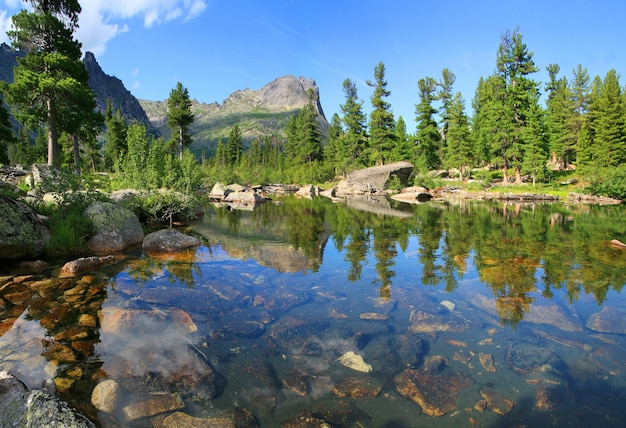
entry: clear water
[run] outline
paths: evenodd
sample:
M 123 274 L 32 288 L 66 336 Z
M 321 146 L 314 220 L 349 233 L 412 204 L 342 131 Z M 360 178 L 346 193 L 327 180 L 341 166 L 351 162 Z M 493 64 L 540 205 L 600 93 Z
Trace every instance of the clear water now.
M 245 212 L 209 205 L 204 219 L 183 230 L 203 238 L 202 247 L 171 260 L 154 260 L 137 251 L 116 265 L 76 278 L 58 278 L 58 270 L 36 277 L 4 276 L 0 283 L 0 368 L 16 375 L 30 387 L 53 390 L 102 426 L 154 426 L 175 410 L 140 418 L 130 417 L 129 406 L 166 393 L 177 393 L 179 411 L 198 418 L 231 417 L 237 409 L 249 412 L 261 426 L 275 427 L 304 416 L 324 420 L 331 426 L 360 427 L 471 426 L 623 426 L 626 416 L 623 404 L 626 397 L 626 307 L 622 289 L 626 281 L 626 251 L 610 246 L 611 239 L 626 240 L 625 208 L 609 207 L 487 203 L 431 203 L 413 206 L 370 200 L 361 202 L 358 208 L 328 201 L 285 199 Z M 121 385 L 121 395 L 111 412 L 98 411 L 90 402 L 93 388 L 108 378 Z M 372 371 L 364 372 L 345 367 L 339 358 L 350 352 L 359 355 Z M 422 379 L 407 390 L 406 378 Z

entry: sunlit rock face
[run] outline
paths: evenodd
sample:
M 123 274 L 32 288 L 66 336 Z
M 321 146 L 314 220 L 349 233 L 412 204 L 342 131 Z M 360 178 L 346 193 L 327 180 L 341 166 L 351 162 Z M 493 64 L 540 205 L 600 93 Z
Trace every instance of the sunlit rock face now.
M 367 168 L 350 172 L 345 179 L 339 182 L 336 187 L 336 192 L 337 196 L 355 195 L 382 192 L 388 188 L 391 177 L 397 177 L 402 185 L 406 186 L 407 181 L 414 168 L 412 164 L 408 162 L 403 161 L 390 164 Z

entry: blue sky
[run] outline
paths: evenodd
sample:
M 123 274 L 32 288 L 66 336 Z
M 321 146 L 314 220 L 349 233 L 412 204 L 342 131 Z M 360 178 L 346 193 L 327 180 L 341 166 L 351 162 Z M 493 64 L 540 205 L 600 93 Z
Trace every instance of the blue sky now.
M 532 77 L 543 84 L 547 79 L 546 66 L 553 62 L 560 65 L 562 75 L 570 78 L 577 63 L 586 67 L 592 78 L 614 68 L 621 76 L 626 72 L 626 3 L 618 1 L 590 0 L 447 1 L 293 0 L 84 0 L 77 38 L 83 43 L 83 51 L 92 51 L 106 73 L 120 78 L 137 98 L 164 101 L 179 80 L 188 89 L 191 97 L 203 102 L 221 102 L 237 89 L 258 89 L 281 75 L 294 75 L 314 79 L 319 87 L 322 106 L 329 120 L 344 101 L 342 82 L 348 77 L 357 83 L 359 97 L 364 101 L 364 111 L 369 113 L 371 89 L 364 82 L 373 79 L 374 66 L 381 61 L 385 64 L 391 106 L 395 117 L 403 116 L 410 131 L 414 131 L 415 104 L 419 101 L 416 81 L 427 76 L 440 78 L 442 68 L 448 68 L 457 76 L 453 90 L 462 92 L 471 115 L 471 103 L 479 78 L 494 73 L 498 44 L 504 31 L 518 28 L 540 71 Z M 10 16 L 26 4 L 20 0 L 0 0 L 0 40 L 7 41 L 4 31 L 10 24 Z

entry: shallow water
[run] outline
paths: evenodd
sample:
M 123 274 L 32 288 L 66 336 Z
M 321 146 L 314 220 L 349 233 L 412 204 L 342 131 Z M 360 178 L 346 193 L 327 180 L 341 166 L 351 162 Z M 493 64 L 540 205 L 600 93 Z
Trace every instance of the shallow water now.
M 609 246 L 610 239 L 626 239 L 624 208 L 490 203 L 426 204 L 415 206 L 366 199 L 357 209 L 325 200 L 310 201 L 287 198 L 244 213 L 210 205 L 203 220 L 183 230 L 203 238 L 201 248 L 168 261 L 151 259 L 136 251 L 120 264 L 77 278 L 56 278 L 54 271 L 44 277 L 4 277 L 0 282 L 0 369 L 8 370 L 33 388 L 53 390 L 103 426 L 162 426 L 175 411 L 214 422 L 218 416 L 234 422 L 236 414 L 252 415 L 261 426 L 304 426 L 302 417 L 321 419 L 333 426 L 359 427 L 472 426 L 622 426 L 626 416 L 623 404 L 626 394 L 626 306 L 622 291 L 626 278 L 626 252 Z M 94 386 L 110 378 L 120 386 L 120 396 L 108 412 L 99 411 L 90 403 Z M 362 356 L 360 371 L 343 365 L 340 358 L 350 352 Z M 148 402 L 168 396 L 173 404 L 160 409 Z M 238 426 L 253 426 L 239 418 Z

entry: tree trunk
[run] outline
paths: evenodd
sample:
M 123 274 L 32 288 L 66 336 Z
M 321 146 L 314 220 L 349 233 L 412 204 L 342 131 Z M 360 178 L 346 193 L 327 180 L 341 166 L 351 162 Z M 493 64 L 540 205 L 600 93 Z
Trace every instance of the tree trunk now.
M 179 129 L 179 159 L 182 160 L 183 156 L 183 129 L 182 125 Z
M 507 168 L 506 163 L 505 161 L 505 166 L 503 168 L 503 185 L 508 185 L 508 181 Z
M 515 170 L 515 184 L 519 184 L 518 185 L 522 184 L 522 181 L 520 169 L 516 167 Z
M 48 127 L 47 131 L 48 149 L 48 165 L 53 166 L 58 166 L 59 162 L 58 136 L 57 125 L 57 119 L 56 108 L 53 100 L 49 98 L 47 101 L 47 123 Z
M 72 137 L 73 141 L 73 149 L 74 161 L 75 173 L 76 175 L 80 175 L 80 161 L 79 144 L 78 135 L 74 133 Z

